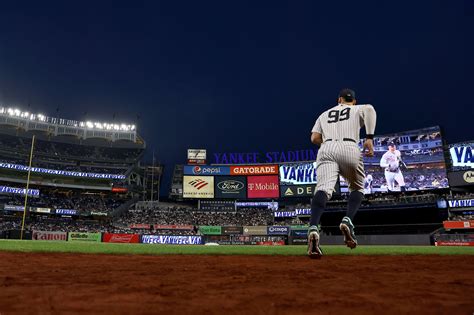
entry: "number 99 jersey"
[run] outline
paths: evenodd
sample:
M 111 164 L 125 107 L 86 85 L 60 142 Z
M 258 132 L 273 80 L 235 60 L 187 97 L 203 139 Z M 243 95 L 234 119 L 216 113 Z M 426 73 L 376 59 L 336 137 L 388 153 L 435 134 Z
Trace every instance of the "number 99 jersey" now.
M 371 119 L 375 119 L 375 117 L 368 117 L 371 115 L 376 115 L 372 105 L 350 105 L 340 104 L 321 114 L 317 120 L 311 132 L 316 132 L 322 134 L 323 142 L 328 139 L 335 140 L 351 139 L 358 143 L 360 130 L 364 125 L 364 121 L 367 121 L 367 118 Z

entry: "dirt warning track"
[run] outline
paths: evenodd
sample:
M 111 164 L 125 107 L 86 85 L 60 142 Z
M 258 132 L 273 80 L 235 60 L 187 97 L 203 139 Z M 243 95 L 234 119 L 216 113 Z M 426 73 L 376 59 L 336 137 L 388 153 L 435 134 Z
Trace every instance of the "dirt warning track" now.
M 474 256 L 325 256 L 321 261 L 311 260 L 303 256 L 207 256 L 175 255 L 150 256 L 23 253 L 0 252 L 0 314 L 143 314 L 332 314 L 472 314 L 474 310 Z

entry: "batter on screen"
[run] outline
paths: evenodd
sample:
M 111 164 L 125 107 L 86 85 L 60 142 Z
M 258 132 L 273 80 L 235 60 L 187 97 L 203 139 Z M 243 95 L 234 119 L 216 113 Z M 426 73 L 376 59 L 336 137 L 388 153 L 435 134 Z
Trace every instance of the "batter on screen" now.
M 363 146 L 367 156 L 374 156 L 373 139 L 376 123 L 376 113 L 372 105 L 356 105 L 355 91 L 348 89 L 344 89 L 339 93 L 338 104 L 321 114 L 317 120 L 312 130 L 311 140 L 313 144 L 320 145 L 317 158 L 317 182 L 316 191 L 311 203 L 311 220 L 308 232 L 308 255 L 312 258 L 319 258 L 323 255 L 319 245 L 319 229 L 320 219 L 327 202 L 332 196 L 339 175 L 344 177 L 349 187 L 350 195 L 349 195 L 347 212 L 340 225 L 340 229 L 344 236 L 346 245 L 354 249 L 357 245 L 352 221 L 363 199 L 365 174 L 361 151 L 358 146 L 360 130 L 365 125 L 366 139 Z
M 401 151 L 397 150 L 394 142 L 390 142 L 388 145 L 388 150 L 382 157 L 380 161 L 380 167 L 384 168 L 387 187 L 388 192 L 395 190 L 395 181 L 399 186 L 402 192 L 406 191 L 405 183 L 403 175 L 400 168 L 401 163 L 403 166 L 404 164 L 401 158 Z

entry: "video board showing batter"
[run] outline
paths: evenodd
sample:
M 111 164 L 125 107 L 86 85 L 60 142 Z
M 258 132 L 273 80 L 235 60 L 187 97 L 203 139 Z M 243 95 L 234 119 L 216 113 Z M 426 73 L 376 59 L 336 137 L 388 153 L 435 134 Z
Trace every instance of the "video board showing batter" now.
M 422 129 L 387 135 L 378 136 L 374 138 L 374 157 L 364 157 L 365 174 L 364 185 L 364 192 L 367 194 L 378 192 L 393 192 L 416 191 L 449 188 L 443 149 L 441 132 L 439 127 L 431 127 Z M 348 192 L 347 184 L 341 176 L 340 182 L 341 188 L 341 192 Z M 362 149 L 363 140 L 361 140 L 359 145 Z

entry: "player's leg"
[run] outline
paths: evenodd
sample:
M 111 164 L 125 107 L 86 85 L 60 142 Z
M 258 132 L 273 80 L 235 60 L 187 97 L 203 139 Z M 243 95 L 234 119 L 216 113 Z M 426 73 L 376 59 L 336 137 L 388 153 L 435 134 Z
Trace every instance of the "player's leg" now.
M 310 226 L 318 226 L 323 212 L 324 212 L 327 201 L 331 198 L 339 175 L 339 169 L 337 163 L 333 161 L 320 161 L 317 166 L 317 184 L 315 193 L 312 199 L 311 208 L 311 215 Z
M 340 229 L 344 236 L 346 245 L 351 248 L 355 248 L 357 246 L 357 242 L 354 231 L 354 226 L 352 222 L 362 202 L 364 194 L 364 168 L 362 158 L 359 152 L 355 152 L 354 154 L 359 154 L 360 158 L 355 160 L 353 155 L 351 159 L 344 159 L 340 164 L 341 175 L 345 177 L 348 184 L 350 193 L 349 195 L 346 216 L 341 220 Z
M 400 187 L 400 191 L 405 192 L 406 190 L 406 186 L 403 175 L 401 172 L 402 171 L 398 171 L 400 172 L 394 173 L 394 181 L 396 181 Z
M 390 192 L 394 190 L 395 179 L 394 178 L 394 174 L 393 172 L 385 171 L 385 177 L 387 185 L 387 189 L 389 193 Z
M 311 216 L 310 227 L 308 231 L 308 257 L 317 259 L 321 258 L 322 252 L 319 246 L 320 238 L 320 230 L 319 226 L 321 217 L 326 207 L 326 203 L 334 191 L 335 184 L 336 184 L 339 172 L 337 164 L 333 161 L 321 159 L 318 157 L 325 155 L 320 152 L 320 156 L 318 156 L 317 171 L 317 178 L 318 180 L 316 190 L 311 203 Z

